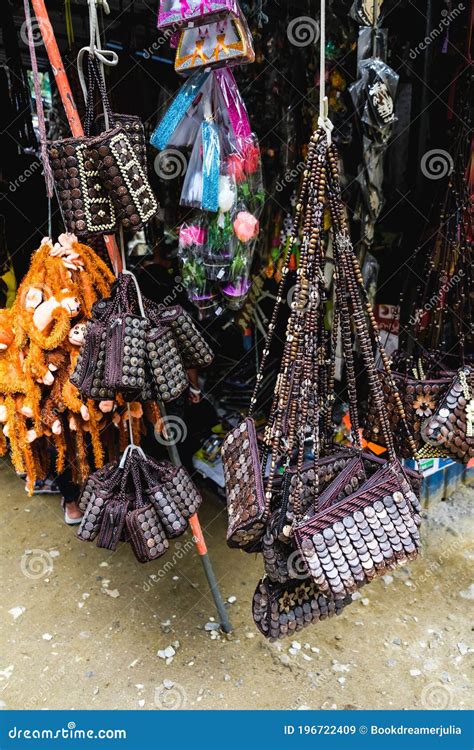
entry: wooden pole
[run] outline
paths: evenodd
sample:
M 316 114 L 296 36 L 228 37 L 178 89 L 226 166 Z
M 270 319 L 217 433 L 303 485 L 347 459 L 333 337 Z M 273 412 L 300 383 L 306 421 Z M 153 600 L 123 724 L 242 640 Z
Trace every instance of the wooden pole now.
M 70 86 L 46 7 L 44 0 L 32 0 L 33 9 L 41 32 L 48 57 L 62 101 L 73 137 L 80 137 L 84 135 L 83 127 L 79 117 L 77 107 Z M 113 235 L 103 235 L 111 262 L 116 273 L 122 269 L 122 263 L 117 244 Z

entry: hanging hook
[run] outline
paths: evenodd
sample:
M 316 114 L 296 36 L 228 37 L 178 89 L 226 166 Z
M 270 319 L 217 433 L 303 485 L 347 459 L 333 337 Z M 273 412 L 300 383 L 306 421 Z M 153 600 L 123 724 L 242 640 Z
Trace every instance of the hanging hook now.
M 326 5 L 325 0 L 320 0 L 320 70 L 319 109 L 318 126 L 324 130 L 327 137 L 328 145 L 331 145 L 332 131 L 334 126 L 328 116 L 328 99 L 325 94 L 326 70 L 325 52 L 326 40 Z
M 118 56 L 116 52 L 112 50 L 102 49 L 102 43 L 98 20 L 97 11 L 98 6 L 102 7 L 107 16 L 110 12 L 110 8 L 106 0 L 88 0 L 89 14 L 89 45 L 82 47 L 79 51 L 77 58 L 77 65 L 80 84 L 86 104 L 88 94 L 86 81 L 84 73 L 83 64 L 84 55 L 87 53 L 98 60 L 102 75 L 104 66 L 112 67 L 118 64 Z M 106 129 L 108 129 L 108 120 L 107 113 L 105 112 Z

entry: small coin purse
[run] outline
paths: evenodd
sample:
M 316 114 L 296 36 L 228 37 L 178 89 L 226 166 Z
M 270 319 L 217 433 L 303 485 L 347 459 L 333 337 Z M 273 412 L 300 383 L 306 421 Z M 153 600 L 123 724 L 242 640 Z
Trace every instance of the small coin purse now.
M 229 16 L 224 20 L 188 28 L 181 32 L 175 60 L 175 69 L 178 73 L 186 75 L 200 69 L 207 67 L 219 67 L 230 64 L 240 64 L 253 62 L 255 58 L 251 35 L 246 22 L 243 18 L 236 18 Z

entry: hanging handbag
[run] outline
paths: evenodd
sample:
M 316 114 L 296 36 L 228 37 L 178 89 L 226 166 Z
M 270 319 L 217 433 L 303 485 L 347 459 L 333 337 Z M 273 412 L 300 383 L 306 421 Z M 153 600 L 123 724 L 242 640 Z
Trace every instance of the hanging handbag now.
M 133 275 L 123 273 L 119 275 L 113 291 L 115 301 L 113 312 L 109 317 L 107 324 L 104 372 L 104 385 L 113 392 L 119 391 L 126 400 L 132 400 L 144 387 L 146 347 L 146 338 L 148 323 L 141 308 L 138 286 Z
M 202 368 L 210 365 L 214 359 L 214 355 L 212 350 L 197 327 L 192 317 L 179 305 L 164 308 L 159 314 L 159 320 L 170 327 L 176 338 L 183 361 L 186 368 Z
M 424 422 L 421 431 L 422 438 L 428 445 L 438 449 L 455 460 L 467 463 L 474 457 L 474 369 L 466 365 L 459 370 L 434 414 Z
M 334 600 L 326 597 L 319 592 L 315 583 L 311 578 L 283 583 L 273 583 L 264 577 L 259 583 L 254 594 L 252 604 L 252 611 L 254 622 L 261 633 L 272 641 L 285 637 L 293 635 L 306 626 L 339 614 L 352 600 L 350 596 Z
M 140 118 L 136 115 L 120 114 L 112 112 L 109 115 L 109 122 L 113 122 L 116 127 L 120 127 L 126 134 L 141 167 L 146 175 L 147 173 L 147 165 L 146 142 L 144 127 Z M 95 121 L 95 129 L 98 135 L 106 130 L 105 121 L 105 115 L 99 115 Z
M 161 325 L 149 329 L 146 333 L 146 352 L 149 371 L 152 376 L 154 389 L 159 399 L 165 403 L 175 400 L 189 387 L 189 383 L 174 335 L 170 329 Z
M 222 20 L 193 27 L 189 27 L 181 32 L 176 52 L 175 67 L 176 72 L 187 75 L 205 67 L 220 67 L 224 65 L 250 63 L 254 61 L 255 57 L 251 35 L 246 21 L 243 16 L 237 17 L 229 16 Z
M 407 422 L 416 447 L 416 454 L 418 458 L 429 457 L 429 454 L 443 455 L 442 450 L 435 451 L 427 450 L 421 432 L 424 421 L 434 413 L 440 401 L 446 392 L 452 379 L 452 373 L 440 374 L 436 377 L 424 377 L 398 372 L 392 370 L 392 376 L 403 404 Z M 399 455 L 405 458 L 411 458 L 415 457 L 411 448 L 406 439 L 406 435 L 402 427 L 393 390 L 389 381 L 384 371 L 379 369 L 378 374 L 381 381 L 390 422 L 390 427 L 395 439 L 395 444 Z M 384 445 L 379 419 L 372 400 L 369 399 L 367 414 L 364 431 L 364 436 L 366 440 L 378 445 Z
M 192 25 L 204 21 L 209 22 L 232 14 L 236 16 L 240 16 L 240 10 L 236 0 L 178 0 L 161 0 L 159 8 L 157 27 L 161 29 L 187 24 Z
M 164 554 L 169 547 L 165 531 L 158 513 L 154 505 L 145 502 L 143 495 L 143 486 L 142 482 L 143 470 L 147 463 L 147 459 L 144 455 L 133 452 L 131 462 L 131 476 L 134 488 L 134 496 L 133 505 L 126 515 L 125 523 L 128 534 L 127 539 L 131 545 L 136 558 L 139 562 L 144 563 L 156 559 Z

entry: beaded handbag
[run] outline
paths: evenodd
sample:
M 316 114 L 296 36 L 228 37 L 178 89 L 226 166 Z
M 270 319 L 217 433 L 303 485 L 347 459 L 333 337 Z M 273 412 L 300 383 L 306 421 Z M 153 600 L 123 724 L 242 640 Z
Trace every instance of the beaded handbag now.
M 459 370 L 434 414 L 425 421 L 421 430 L 421 436 L 427 444 L 442 451 L 444 455 L 448 455 L 458 461 L 468 463 L 474 456 L 474 369 L 467 366 Z

